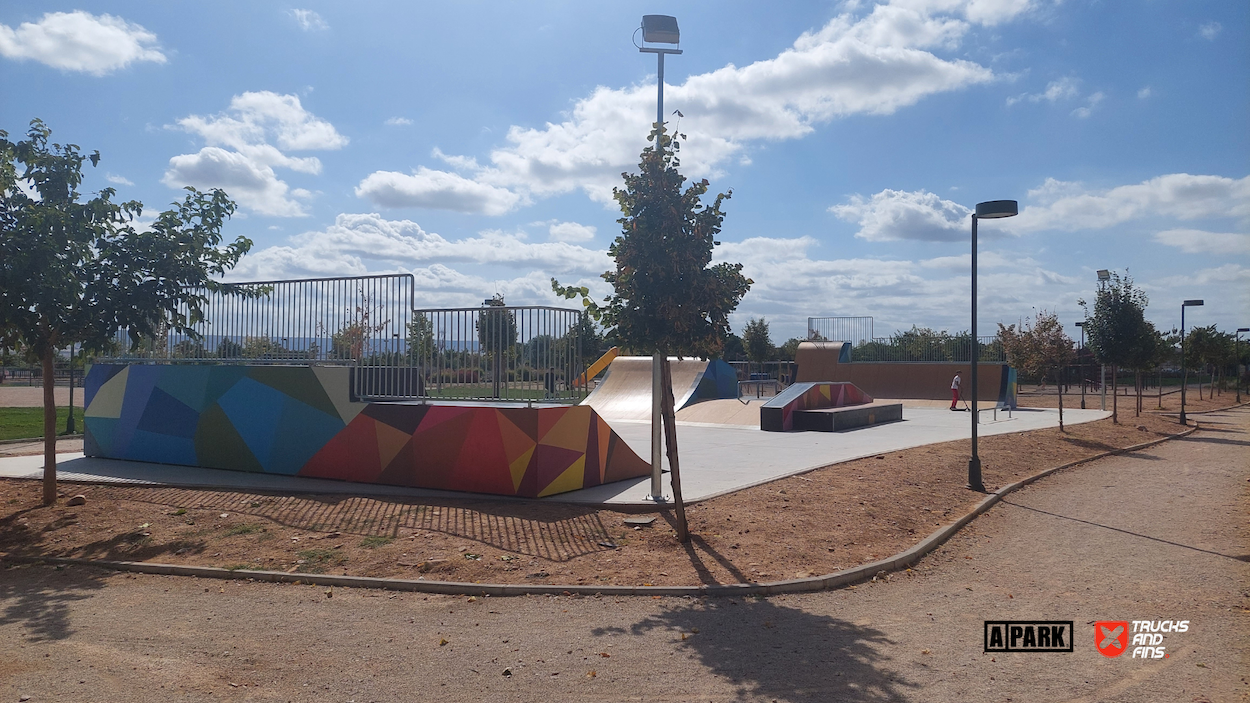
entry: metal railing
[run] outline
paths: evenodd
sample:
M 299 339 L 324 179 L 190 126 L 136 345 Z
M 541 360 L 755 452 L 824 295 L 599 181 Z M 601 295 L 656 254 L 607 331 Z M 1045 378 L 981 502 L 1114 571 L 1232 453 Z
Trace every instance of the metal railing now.
M 844 316 L 840 317 L 808 317 L 808 326 L 807 339 L 814 341 L 840 341 L 849 342 L 854 345 L 873 340 L 873 316 Z
M 171 329 L 133 344 L 127 329 L 117 331 L 113 353 L 96 361 L 221 364 L 329 364 L 351 366 L 351 395 L 358 400 L 494 400 L 531 403 L 537 401 L 574 402 L 584 398 L 588 390 L 571 382 L 584 371 L 583 348 L 593 352 L 597 340 L 593 324 L 581 310 L 536 306 L 505 306 L 495 299 L 478 308 L 414 309 L 415 286 L 412 274 L 387 275 L 237 283 L 222 291 L 201 291 L 203 319 L 191 326 L 195 335 Z
M 418 397 L 436 399 L 576 402 L 585 397 L 588 388 L 572 383 L 585 369 L 583 351 L 594 352 L 594 325 L 581 310 L 539 306 L 487 306 L 477 308 L 416 310 L 407 340 L 411 365 L 418 369 L 421 387 Z
M 971 338 L 966 335 L 932 338 L 910 338 L 905 333 L 891 337 L 877 338 L 851 346 L 851 357 L 853 362 L 969 362 L 971 358 Z M 978 362 L 1005 363 L 1006 357 L 1003 346 L 997 336 L 980 336 Z
M 305 363 L 392 366 L 403 353 L 402 341 L 412 321 L 415 287 L 412 274 L 386 275 L 231 283 L 224 291 L 196 291 L 202 300 L 203 319 L 190 327 L 196 335 L 170 330 L 132 345 L 128 329 L 119 329 L 109 360 L 130 361 L 245 363 Z

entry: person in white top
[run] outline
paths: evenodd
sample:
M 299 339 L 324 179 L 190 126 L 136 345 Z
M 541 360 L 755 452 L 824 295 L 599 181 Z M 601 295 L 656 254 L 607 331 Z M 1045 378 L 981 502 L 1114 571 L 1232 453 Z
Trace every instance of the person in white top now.
M 958 410 L 957 405 L 960 399 L 961 375 L 962 371 L 957 371 L 952 381 L 951 386 L 952 399 L 950 409 L 953 411 Z

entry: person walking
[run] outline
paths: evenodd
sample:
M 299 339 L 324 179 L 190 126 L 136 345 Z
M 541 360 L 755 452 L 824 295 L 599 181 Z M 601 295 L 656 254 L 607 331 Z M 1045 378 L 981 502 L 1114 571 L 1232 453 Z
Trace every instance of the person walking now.
M 961 398 L 961 370 L 956 372 L 956 373 L 951 382 L 951 390 L 952 398 L 950 408 L 953 411 L 959 410 L 957 404 Z

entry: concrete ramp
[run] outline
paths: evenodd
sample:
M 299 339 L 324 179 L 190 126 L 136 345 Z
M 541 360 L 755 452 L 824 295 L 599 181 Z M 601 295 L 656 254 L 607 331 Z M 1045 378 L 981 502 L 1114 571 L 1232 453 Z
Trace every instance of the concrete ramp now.
M 652 405 L 652 357 L 618 357 L 609 364 L 606 377 L 581 404 L 590 406 L 603 418 L 610 421 L 650 421 Z M 736 377 L 732 369 L 722 360 L 707 361 L 669 357 L 675 407 L 678 411 L 701 399 L 737 397 Z

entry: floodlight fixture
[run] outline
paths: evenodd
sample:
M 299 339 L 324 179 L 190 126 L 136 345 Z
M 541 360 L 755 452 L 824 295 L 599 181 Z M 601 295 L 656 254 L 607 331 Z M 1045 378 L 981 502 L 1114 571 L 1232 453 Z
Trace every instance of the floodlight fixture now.
M 1105 270 L 1097 270 L 1097 277 L 1099 281 L 1108 281 L 1110 278 L 1110 271 L 1103 269 Z
M 1182 304 L 1183 307 L 1196 306 L 1204 306 L 1204 300 L 1200 299 L 1184 300 Z
M 663 15 L 643 15 L 642 24 L 643 42 L 650 43 L 680 44 L 680 34 L 676 17 Z

